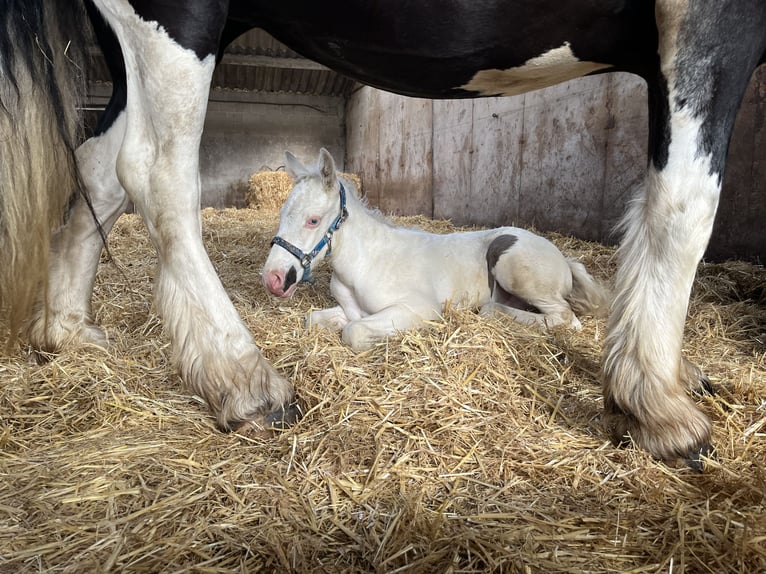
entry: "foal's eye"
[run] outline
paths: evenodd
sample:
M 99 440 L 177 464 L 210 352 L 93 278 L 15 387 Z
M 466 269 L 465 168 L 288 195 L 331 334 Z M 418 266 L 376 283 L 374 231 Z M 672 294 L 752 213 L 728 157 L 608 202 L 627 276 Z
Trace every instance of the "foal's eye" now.
M 320 218 L 316 217 L 308 217 L 306 221 L 306 227 L 312 228 L 317 226 L 320 222 Z

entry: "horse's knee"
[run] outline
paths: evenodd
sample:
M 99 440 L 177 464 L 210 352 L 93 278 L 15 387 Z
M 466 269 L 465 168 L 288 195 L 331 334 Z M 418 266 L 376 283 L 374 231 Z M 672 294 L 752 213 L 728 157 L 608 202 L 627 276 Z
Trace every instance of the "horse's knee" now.
M 84 186 L 87 190 L 93 207 L 102 221 L 116 211 L 122 213 L 127 206 L 128 200 L 124 191 L 118 179 L 116 166 L 118 153 L 125 133 L 125 114 L 121 113 L 105 133 L 89 138 L 78 147 L 76 154 L 78 169 Z

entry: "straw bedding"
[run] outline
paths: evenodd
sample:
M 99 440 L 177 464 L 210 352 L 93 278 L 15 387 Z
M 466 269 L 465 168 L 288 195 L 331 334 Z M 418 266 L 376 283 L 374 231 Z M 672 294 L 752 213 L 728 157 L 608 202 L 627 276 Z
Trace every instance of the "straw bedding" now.
M 613 449 L 602 432 L 598 365 L 605 323 L 585 318 L 583 332 L 543 331 L 453 308 L 426 330 L 404 333 L 359 356 L 340 345 L 338 334 L 302 328 L 308 309 L 330 305 L 328 269 L 319 272 L 317 285 L 302 287 L 290 301 L 269 298 L 258 277 L 278 218 L 273 210 L 204 211 L 204 237 L 211 256 L 230 295 L 268 358 L 293 381 L 306 414 L 297 427 L 269 438 L 219 434 L 204 406 L 187 392 L 169 364 L 170 350 L 150 301 L 156 259 L 139 218 L 123 215 L 110 239 L 114 261 L 100 266 L 93 306 L 112 343 L 110 350 L 72 349 L 38 366 L 29 352 L 0 361 L 0 572 L 341 572 L 766 572 L 766 462 L 766 362 L 764 346 L 766 272 L 760 267 L 739 263 L 701 265 L 690 310 L 684 353 L 710 375 L 720 394 L 700 401 L 714 422 L 718 458 L 703 475 L 657 463 L 642 451 Z M 612 249 L 550 234 L 565 254 L 579 257 L 595 275 L 609 279 L 614 271 Z M 449 223 L 409 217 L 400 221 L 444 232 L 453 228 Z

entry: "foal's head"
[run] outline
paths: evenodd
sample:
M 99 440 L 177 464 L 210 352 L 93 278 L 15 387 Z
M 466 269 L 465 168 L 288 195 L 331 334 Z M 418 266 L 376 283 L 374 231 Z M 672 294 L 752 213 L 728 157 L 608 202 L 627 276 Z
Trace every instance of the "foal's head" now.
M 300 281 L 312 281 L 310 270 L 318 264 L 322 256 L 328 254 L 332 246 L 332 236 L 345 218 L 345 193 L 338 180 L 333 158 L 327 150 L 321 148 L 317 165 L 306 167 L 292 154 L 286 151 L 286 171 L 293 177 L 294 185 L 280 211 L 280 220 L 277 234 L 273 240 L 271 250 L 264 266 L 262 277 L 265 286 L 272 294 L 282 297 L 290 297 Z

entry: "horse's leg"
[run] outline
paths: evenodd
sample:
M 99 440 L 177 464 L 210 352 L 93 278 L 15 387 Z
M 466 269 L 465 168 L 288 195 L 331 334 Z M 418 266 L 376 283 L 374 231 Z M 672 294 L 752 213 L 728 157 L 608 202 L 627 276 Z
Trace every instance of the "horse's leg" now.
M 650 95 L 650 168 L 644 192 L 630 206 L 623 224 L 624 232 L 616 278 L 616 295 L 607 331 L 603 375 L 605 407 L 614 441 L 631 440 L 662 460 L 683 459 L 694 468 L 701 468 L 700 456 L 710 451 L 711 423 L 686 394 L 690 370 L 682 364 L 681 350 L 683 330 L 692 283 L 700 260 L 709 239 L 720 192 L 723 167 L 735 115 L 750 76 L 763 53 L 766 7 L 759 3 L 681 3 L 658 0 L 656 8 L 660 40 L 660 72 L 656 80 L 648 82 Z M 716 22 L 716 34 L 704 29 L 704 22 Z
M 539 314 L 496 301 L 491 301 L 482 307 L 480 313 L 485 316 L 490 316 L 496 313 L 500 313 L 511 316 L 517 322 L 529 325 L 538 325 L 550 327 L 563 326 L 579 330 L 583 326 L 574 314 L 567 302 L 562 299 L 561 302 L 544 302 L 538 301 L 533 305 L 540 310 Z
M 561 325 L 580 330 L 581 324 L 562 294 L 571 290 L 571 271 L 566 261 L 554 246 L 546 243 L 546 247 L 530 245 L 523 241 L 519 242 L 511 236 L 505 235 L 497 238 L 491 243 L 487 253 L 487 269 L 491 282 L 491 301 L 483 306 L 480 312 L 484 315 L 489 315 L 499 312 L 509 315 L 516 321 L 525 324 L 537 324 L 553 327 Z
M 94 221 L 94 213 L 100 224 L 105 237 L 127 206 L 128 199 L 117 178 L 114 165 L 125 129 L 125 117 L 122 113 L 107 131 L 84 142 L 76 152 L 79 172 L 90 199 L 93 213 L 83 197 L 79 196 L 71 208 L 67 221 L 56 233 L 52 240 L 48 282 L 43 296 L 45 300 L 38 306 L 30 324 L 28 335 L 33 347 L 47 351 L 56 351 L 74 342 L 106 346 L 106 339 L 102 330 L 93 323 L 91 304 L 92 291 L 103 242 L 102 237 Z
M 349 319 L 341 306 L 338 306 L 321 310 L 314 310 L 307 316 L 306 323 L 307 328 L 314 326 L 334 331 L 340 331 L 349 321 Z
M 221 429 L 232 429 L 250 420 L 269 426 L 297 416 L 295 408 L 288 408 L 293 398 L 292 386 L 264 359 L 227 295 L 205 251 L 201 235 L 199 159 L 199 148 L 218 37 L 225 18 L 224 9 L 211 4 L 205 7 L 210 11 L 197 27 L 176 28 L 142 20 L 127 3 L 96 2 L 114 30 L 123 50 L 127 75 L 128 93 L 125 136 L 117 157 L 117 175 L 144 220 L 157 251 L 159 265 L 156 286 L 156 303 L 173 345 L 174 359 L 185 382 L 208 403 Z M 188 50 L 167 34 L 171 28 L 179 32 Z
M 36 348 L 48 351 L 55 351 L 71 343 L 107 344 L 104 334 L 93 322 L 91 304 L 93 286 L 104 237 L 109 233 L 114 223 L 127 206 L 128 199 L 118 180 L 115 167 L 118 153 L 125 133 L 125 104 L 127 93 L 124 63 L 118 41 L 95 8 L 88 4 L 87 9 L 95 34 L 104 54 L 113 82 L 112 95 L 98 123 L 96 134 L 76 150 L 77 168 L 88 199 L 79 195 L 71 207 L 64 224 L 52 238 L 48 280 L 29 326 L 28 334 L 31 344 Z
M 395 304 L 383 309 L 377 313 L 350 322 L 342 329 L 342 342 L 357 352 L 369 349 L 379 340 L 387 336 L 422 325 L 423 321 L 431 318 L 435 319 L 438 315 L 435 310 L 427 310 L 422 313 L 417 313 L 416 308 L 426 309 L 425 305 L 419 307 L 408 304 Z

